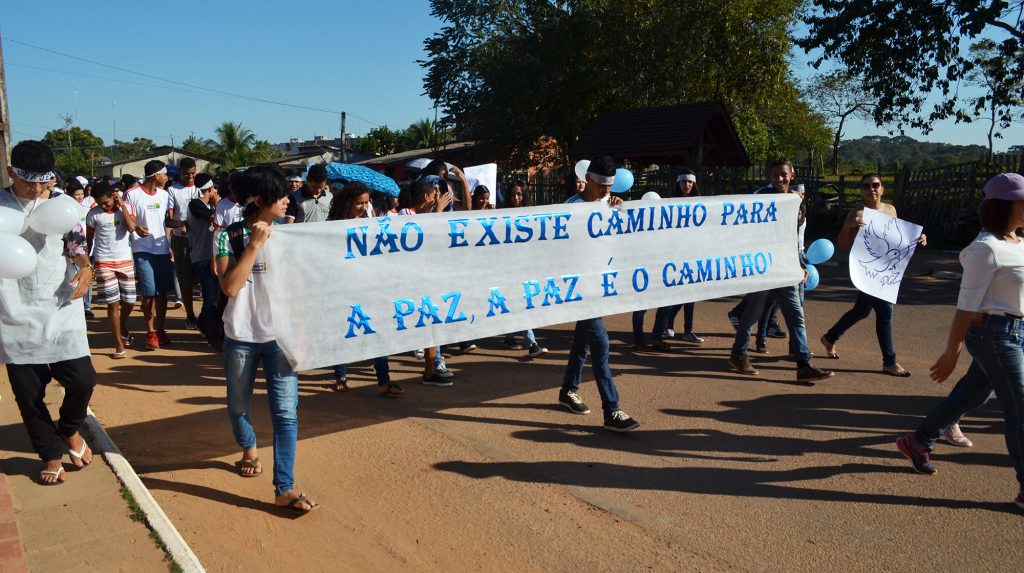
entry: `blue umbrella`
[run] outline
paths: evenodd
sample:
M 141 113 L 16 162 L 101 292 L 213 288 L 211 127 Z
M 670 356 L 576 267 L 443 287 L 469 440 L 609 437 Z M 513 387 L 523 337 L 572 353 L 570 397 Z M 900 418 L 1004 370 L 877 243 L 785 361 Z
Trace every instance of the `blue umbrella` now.
M 332 180 L 341 180 L 347 183 L 358 182 L 363 184 L 373 191 L 384 193 L 392 197 L 398 197 L 400 190 L 396 182 L 391 178 L 365 166 L 334 162 L 326 166 L 328 178 Z

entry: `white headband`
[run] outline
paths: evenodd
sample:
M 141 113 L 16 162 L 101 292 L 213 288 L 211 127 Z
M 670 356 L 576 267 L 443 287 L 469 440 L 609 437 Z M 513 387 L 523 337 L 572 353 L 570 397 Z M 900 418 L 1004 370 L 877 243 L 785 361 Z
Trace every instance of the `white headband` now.
M 44 173 L 39 173 L 23 170 L 17 167 L 11 166 L 12 170 L 17 177 L 25 181 L 33 183 L 46 183 L 51 181 L 54 179 L 55 175 L 51 170 Z
M 303 181 L 303 177 L 298 175 L 294 175 L 289 178 L 289 181 L 301 182 Z
M 692 174 L 681 174 L 677 176 L 676 183 L 687 181 L 690 181 L 696 183 L 696 176 Z
M 601 185 L 614 185 L 615 176 L 604 176 L 588 171 L 586 175 L 593 181 Z
M 198 188 L 201 191 L 203 191 L 213 187 L 214 183 L 212 179 L 208 181 L 205 184 Z
M 166 174 L 167 170 L 166 166 L 164 167 L 150 175 L 146 176 L 143 177 L 143 180 L 147 179 L 154 176 L 158 174 Z

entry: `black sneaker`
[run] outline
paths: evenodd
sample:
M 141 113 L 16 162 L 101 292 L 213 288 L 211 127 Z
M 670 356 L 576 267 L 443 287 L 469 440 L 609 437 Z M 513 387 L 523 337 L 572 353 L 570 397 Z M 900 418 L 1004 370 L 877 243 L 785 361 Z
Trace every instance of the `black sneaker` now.
M 605 415 L 604 424 L 605 429 L 617 432 L 627 432 L 637 429 L 641 424 L 620 409 Z
M 778 324 L 772 321 L 768 326 L 765 333 L 767 337 L 774 338 L 787 338 L 787 333 L 783 330 L 782 330 Z
M 911 460 L 914 470 L 920 473 L 930 475 L 936 473 L 937 469 L 930 461 L 930 450 L 919 448 L 913 440 L 913 434 L 907 434 L 898 439 L 896 442 L 897 447 L 904 456 Z
M 532 344 L 529 349 L 527 355 L 529 358 L 533 358 L 539 356 L 548 352 L 548 348 L 541 347 L 537 344 Z
M 422 382 L 424 385 L 442 387 L 448 387 L 453 386 L 454 383 L 450 379 L 443 377 L 436 373 L 429 378 L 423 378 Z
M 559 403 L 565 407 L 573 413 L 582 415 L 591 413 L 589 407 L 584 403 L 579 395 L 577 391 L 572 391 L 562 390 L 559 395 Z

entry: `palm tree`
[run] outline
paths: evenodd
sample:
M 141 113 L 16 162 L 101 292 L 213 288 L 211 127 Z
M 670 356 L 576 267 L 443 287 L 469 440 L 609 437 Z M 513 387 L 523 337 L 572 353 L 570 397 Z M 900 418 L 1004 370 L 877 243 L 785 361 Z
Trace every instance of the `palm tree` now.
M 451 131 L 444 127 L 440 123 L 428 118 L 424 118 L 413 123 L 407 128 L 405 134 L 408 139 L 410 148 L 428 148 L 435 149 L 447 143 L 451 140 Z
M 250 129 L 246 128 L 239 122 L 223 122 L 215 131 L 217 138 L 214 155 L 222 168 L 228 170 L 248 164 L 252 147 L 256 142 L 256 136 Z

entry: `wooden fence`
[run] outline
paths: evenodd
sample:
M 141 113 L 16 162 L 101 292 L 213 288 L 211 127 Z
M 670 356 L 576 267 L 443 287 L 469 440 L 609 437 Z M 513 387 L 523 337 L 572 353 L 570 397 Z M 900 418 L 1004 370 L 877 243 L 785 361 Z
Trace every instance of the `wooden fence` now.
M 961 247 L 978 233 L 977 207 L 980 201 L 980 191 L 986 181 L 994 175 L 1003 172 L 1024 173 L 1024 155 L 1003 154 L 994 156 L 992 163 L 979 161 L 914 171 L 907 169 L 895 174 L 881 174 L 887 186 L 888 197 L 897 207 L 900 217 L 924 226 L 931 242 L 940 246 Z M 796 183 L 804 184 L 808 223 L 808 237 L 833 237 L 838 230 L 847 211 L 860 201 L 859 176 L 839 176 L 837 181 L 827 182 L 821 172 L 814 167 L 796 166 Z M 748 194 L 767 184 L 766 165 L 759 165 L 751 167 L 706 169 L 698 172 L 698 187 L 703 195 Z M 507 173 L 502 179 L 502 189 L 506 189 L 516 180 L 526 181 L 531 205 L 561 203 L 576 190 L 571 186 L 572 174 L 550 173 L 528 179 L 525 173 Z M 655 191 L 666 197 L 672 195 L 677 169 L 667 168 L 637 172 L 634 186 L 624 199 L 638 199 L 647 191 Z

